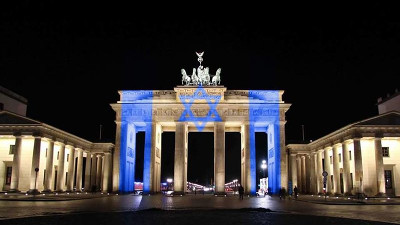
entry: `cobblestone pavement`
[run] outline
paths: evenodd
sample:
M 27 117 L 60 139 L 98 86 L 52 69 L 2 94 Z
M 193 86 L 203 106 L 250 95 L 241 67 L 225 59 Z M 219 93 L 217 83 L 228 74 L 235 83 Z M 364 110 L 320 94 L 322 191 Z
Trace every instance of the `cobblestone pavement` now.
M 341 218 L 290 214 L 286 213 L 279 213 L 257 210 L 236 210 L 232 209 L 226 210 L 217 210 L 169 210 L 165 211 L 157 210 L 150 210 L 131 212 L 100 213 L 74 214 L 56 216 L 12 219 L 0 221 L 0 225 L 6 224 L 9 225 L 19 224 L 17 225 L 32 224 L 51 224 L 64 225 L 68 224 L 81 225 L 89 225 L 93 224 L 98 225 L 108 224 L 123 225 L 129 225 L 138 224 L 142 225 L 153 224 L 167 225 L 171 224 L 178 225 L 193 225 L 197 224 L 202 225 L 226 224 L 233 225 L 255 224 L 274 225 L 286 224 L 295 225 L 299 224 L 316 225 L 346 224 L 347 225 L 365 225 L 370 224 L 381 225 L 389 223 L 374 222 Z
M 300 196 L 298 201 L 286 199 L 282 200 L 276 197 L 247 197 L 243 200 L 239 200 L 237 196 L 219 197 L 215 197 L 212 195 L 195 195 L 168 197 L 161 195 L 144 196 L 124 195 L 111 195 L 106 197 L 68 201 L 0 201 L 0 217 L 4 219 L 37 216 L 41 216 L 61 214 L 68 214 L 96 212 L 97 213 L 134 211 L 150 209 L 163 209 L 168 211 L 175 210 L 183 212 L 189 210 L 206 211 L 212 209 L 234 209 L 263 208 L 272 210 L 275 213 L 283 213 L 291 215 L 309 215 L 335 217 L 387 222 L 396 223 L 400 224 L 400 205 L 372 205 L 362 204 L 342 205 L 320 204 L 311 203 L 309 199 L 314 199 L 315 196 Z M 398 199 L 392 202 L 399 201 Z

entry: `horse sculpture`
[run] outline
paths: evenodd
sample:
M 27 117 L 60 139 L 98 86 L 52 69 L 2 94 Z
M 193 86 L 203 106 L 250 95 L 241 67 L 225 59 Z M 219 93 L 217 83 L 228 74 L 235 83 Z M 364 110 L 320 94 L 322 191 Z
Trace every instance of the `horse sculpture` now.
M 199 79 L 197 75 L 196 77 L 196 70 L 194 67 L 193 70 L 191 77 L 192 83 L 194 85 L 198 85 L 199 83 Z
M 182 85 L 183 85 L 185 81 L 185 84 L 186 86 L 190 84 L 191 79 L 190 78 L 186 73 L 185 69 L 181 69 L 182 79 Z
M 212 79 L 212 84 L 216 86 L 219 85 L 220 85 L 221 77 L 220 79 L 221 68 L 218 68 L 217 72 L 216 70 L 216 74 Z

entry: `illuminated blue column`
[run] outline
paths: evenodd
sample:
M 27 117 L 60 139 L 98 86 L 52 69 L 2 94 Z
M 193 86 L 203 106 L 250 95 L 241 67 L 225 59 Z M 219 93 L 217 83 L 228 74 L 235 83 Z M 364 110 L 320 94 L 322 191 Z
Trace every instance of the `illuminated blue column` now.
M 268 127 L 267 131 L 268 143 L 268 186 L 273 194 L 279 193 L 279 189 L 282 187 L 281 184 L 281 153 L 280 142 L 281 144 L 280 135 L 280 126 L 274 123 L 271 123 Z
M 146 193 L 151 193 L 155 192 L 153 182 L 154 176 L 153 178 L 154 168 L 154 159 L 155 155 L 154 152 L 153 143 L 155 143 L 155 136 L 153 133 L 153 129 L 156 126 L 151 123 L 146 123 L 145 132 L 145 140 L 144 159 L 143 180 L 143 192 Z
M 126 163 L 127 141 L 127 137 L 128 125 L 126 122 L 122 122 L 119 124 L 120 130 L 119 128 L 119 132 L 117 128 L 117 140 L 116 147 L 117 145 L 118 147 L 118 138 L 119 136 L 119 148 L 117 147 L 115 152 L 115 154 L 114 152 L 115 158 L 119 158 L 119 187 L 119 191 L 123 192 L 127 192 L 129 191 L 128 186 L 126 182 L 127 177 L 126 170 Z M 96 157 L 92 157 L 92 165 L 95 164 Z M 92 178 L 93 176 L 93 170 L 92 172 Z M 118 129 L 118 125 L 117 123 L 117 127 Z M 93 181 L 92 184 L 93 186 Z

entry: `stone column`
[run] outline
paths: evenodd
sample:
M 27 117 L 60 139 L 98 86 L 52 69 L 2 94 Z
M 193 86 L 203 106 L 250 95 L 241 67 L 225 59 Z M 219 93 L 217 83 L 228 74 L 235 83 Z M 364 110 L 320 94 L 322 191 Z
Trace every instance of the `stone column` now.
M 174 187 L 174 194 L 185 194 L 187 187 L 186 183 L 185 182 L 186 178 L 187 154 L 187 143 L 188 127 L 186 123 L 181 122 L 177 122 L 176 124 L 175 139 L 175 146 L 174 169 L 174 179 L 173 183 Z
M 297 167 L 297 179 L 298 187 L 297 185 L 299 192 L 303 193 L 301 192 L 303 192 L 302 186 L 303 188 L 302 181 L 302 174 L 301 161 L 301 157 L 298 153 L 296 157 Z
M 13 153 L 12 173 L 11 177 L 10 190 L 12 192 L 19 192 L 18 185 L 19 187 L 19 176 L 20 172 L 19 172 L 21 167 L 20 163 L 21 159 L 21 146 L 22 138 L 20 135 L 16 135 L 15 138 L 15 149 Z
M 46 176 L 44 188 L 44 192 L 51 192 L 51 184 L 53 179 L 52 178 L 53 163 L 54 157 L 53 158 L 54 146 L 54 141 L 52 140 L 48 140 L 48 146 L 46 160 Z
M 283 117 L 279 124 L 279 132 L 280 138 L 279 142 L 280 152 L 280 167 L 281 185 L 280 183 L 281 188 L 286 188 L 284 189 L 288 190 L 288 175 L 287 177 L 288 171 L 288 156 L 286 150 L 286 146 L 285 139 L 286 141 L 285 134 L 285 123 L 286 125 L 285 117 Z M 284 114 L 284 110 L 280 109 Z M 275 135 L 277 133 L 275 128 Z M 277 146 L 276 142 L 274 146 Z
M 242 147 L 244 163 L 243 169 L 244 169 L 242 180 L 242 184 L 244 189 L 245 194 L 255 195 L 256 191 L 256 173 L 255 150 L 255 137 L 254 126 L 246 123 L 241 126 L 242 143 Z M 272 173 L 268 169 L 268 174 Z M 272 188 L 273 193 L 274 191 L 273 187 L 268 187 Z
M 324 169 L 328 174 L 326 184 L 326 192 L 327 194 L 331 193 L 332 189 L 331 178 L 331 173 L 332 175 L 330 168 L 330 159 L 329 152 L 330 148 L 325 148 L 324 151 Z
M 322 158 L 323 150 L 319 150 L 317 153 L 317 163 L 316 161 L 317 167 L 317 172 L 316 176 L 317 186 L 317 192 L 319 193 L 323 193 L 323 178 L 322 171 L 323 173 Z
M 311 153 L 310 160 L 310 193 L 315 194 L 317 194 L 316 185 L 316 155 L 315 153 Z
M 215 190 L 215 194 L 220 195 L 225 195 L 225 123 L 221 122 L 215 122 L 214 125 L 214 168 Z
M 92 160 L 91 153 L 89 152 L 87 152 L 86 160 L 85 175 L 85 185 L 84 190 L 86 191 L 90 191 L 91 189 L 91 158 Z
M 312 171 L 311 162 L 311 157 L 310 155 L 306 155 L 305 158 L 306 181 L 306 187 L 307 193 L 311 193 L 311 169 Z
M 81 190 L 82 192 L 82 179 L 83 161 L 83 151 L 82 149 L 78 149 L 77 166 L 76 183 L 76 191 L 80 192 Z
M 116 137 L 114 153 L 113 160 L 113 174 L 112 178 L 113 192 L 117 192 L 121 190 L 119 186 L 120 182 L 120 167 L 121 153 L 121 149 L 126 149 L 127 145 L 127 141 L 121 141 L 121 136 L 124 135 L 123 138 L 126 137 L 127 133 L 128 126 L 127 122 L 123 121 L 116 121 Z M 91 185 L 95 184 L 91 182 Z
M 374 143 L 375 141 L 375 157 L 376 167 L 377 185 L 377 189 L 378 195 L 382 195 L 386 193 L 385 182 L 384 172 L 383 155 L 382 149 L 381 138 L 375 138 Z
M 64 191 L 65 183 L 65 174 L 64 170 L 65 156 L 65 144 L 63 143 L 59 143 L 60 145 L 59 153 L 58 165 L 57 180 L 56 191 L 58 192 L 62 192 Z
M 36 173 L 35 169 L 39 169 L 40 155 L 41 141 L 41 137 L 39 137 L 35 136 L 34 143 L 32 159 L 31 171 L 30 182 L 30 188 L 28 192 L 31 193 L 39 193 L 39 191 L 37 189 L 37 178 L 39 171 L 37 172 Z
M 341 194 L 340 185 L 340 166 L 339 162 L 338 145 L 334 145 L 333 148 L 332 152 L 333 158 L 333 177 L 334 193 L 337 194 Z
M 97 189 L 101 189 L 101 180 L 102 164 L 102 157 L 103 156 L 99 155 L 97 157 L 97 164 L 96 181 L 96 187 Z
M 72 192 L 73 190 L 74 184 L 73 186 L 74 182 L 75 160 L 75 147 L 71 146 L 70 153 L 68 159 L 68 175 L 67 180 L 67 192 Z
M 292 186 L 292 190 L 297 186 L 298 188 L 297 175 L 297 167 L 296 158 L 296 154 L 292 154 L 290 155 L 291 169 Z
M 103 181 L 102 190 L 105 194 L 106 193 L 110 191 L 109 186 L 111 176 L 111 154 L 110 152 L 106 152 L 104 158 L 104 164 Z
M 354 184 L 355 192 L 357 193 L 361 193 L 363 192 L 362 187 L 363 171 L 362 160 L 361 147 L 360 140 L 359 138 L 355 138 L 353 139 L 354 151 L 354 155 L 355 171 Z
M 343 142 L 342 145 L 343 164 L 343 178 L 344 194 L 350 194 L 352 189 L 350 178 L 351 180 L 350 173 L 350 159 L 348 146 L 346 142 Z
M 306 156 L 302 156 L 301 159 L 301 171 L 302 175 L 301 173 L 302 181 L 302 189 L 303 193 L 307 193 L 307 183 L 306 166 Z
M 97 186 L 96 185 L 97 171 L 98 158 L 97 154 L 92 154 L 91 169 L 90 175 L 91 173 L 90 180 L 90 185 L 91 185 L 89 190 L 92 191 L 97 191 L 95 190 L 100 187 L 95 187 Z M 93 189 L 94 187 L 94 190 Z

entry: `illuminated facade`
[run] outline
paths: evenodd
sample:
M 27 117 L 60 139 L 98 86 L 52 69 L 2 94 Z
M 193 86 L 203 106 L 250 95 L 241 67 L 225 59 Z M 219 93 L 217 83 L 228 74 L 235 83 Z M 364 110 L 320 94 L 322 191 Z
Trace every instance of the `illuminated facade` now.
M 171 90 L 133 90 L 119 91 L 120 99 L 117 103 L 110 104 L 116 113 L 116 121 L 117 127 L 116 134 L 115 153 L 113 159 L 113 191 L 128 192 L 133 191 L 135 178 L 136 146 L 136 132 L 145 131 L 145 141 L 143 179 L 143 189 L 145 193 L 155 193 L 160 192 L 161 184 L 161 135 L 163 131 L 175 132 L 174 185 L 175 194 L 182 194 L 186 192 L 188 157 L 188 132 L 214 132 L 214 170 L 215 194 L 225 194 L 225 132 L 241 132 L 241 181 L 246 193 L 256 194 L 255 132 L 265 132 L 268 136 L 268 168 L 269 186 L 275 194 L 282 187 L 287 188 L 288 183 L 287 170 L 287 156 L 285 146 L 285 114 L 291 105 L 282 100 L 283 91 L 263 90 L 228 90 L 222 86 L 192 86 L 179 86 Z
M 114 145 L 110 143 L 93 143 L 61 130 L 51 126 L 29 118 L 7 111 L 0 111 L 0 179 L 1 183 L 0 188 L 1 191 L 18 191 L 34 193 L 40 192 L 89 191 L 93 189 L 105 192 L 111 191 L 111 184 L 112 152 Z
M 288 151 L 290 155 L 289 166 L 289 181 L 292 182 L 292 187 L 297 186 L 302 193 L 324 193 L 323 171 L 327 172 L 326 192 L 337 195 L 346 194 L 352 194 L 363 193 L 369 196 L 390 195 L 400 196 L 400 113 L 397 111 L 392 111 L 355 123 L 351 124 L 308 144 L 291 144 L 287 146 Z

